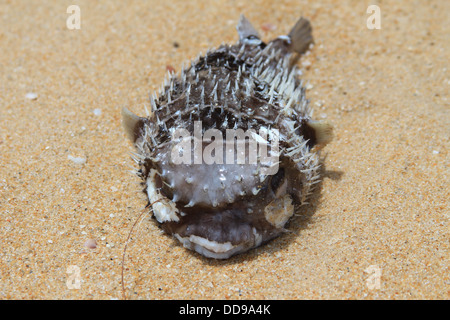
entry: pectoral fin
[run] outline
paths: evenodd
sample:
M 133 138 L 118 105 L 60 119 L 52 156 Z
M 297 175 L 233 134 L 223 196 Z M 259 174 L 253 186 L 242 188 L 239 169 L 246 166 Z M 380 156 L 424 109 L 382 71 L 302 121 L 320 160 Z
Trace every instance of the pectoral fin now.
M 147 120 L 148 119 L 144 118 L 138 116 L 134 114 L 125 107 L 123 107 L 122 110 L 122 122 L 125 132 L 127 136 L 133 143 L 142 135 L 143 129 L 144 126 Z
M 311 128 L 314 131 L 315 145 L 314 147 L 316 151 L 321 149 L 332 140 L 334 135 L 333 132 L 333 128 L 331 124 L 330 124 L 326 121 L 318 121 L 310 120 L 307 122 L 307 126 Z

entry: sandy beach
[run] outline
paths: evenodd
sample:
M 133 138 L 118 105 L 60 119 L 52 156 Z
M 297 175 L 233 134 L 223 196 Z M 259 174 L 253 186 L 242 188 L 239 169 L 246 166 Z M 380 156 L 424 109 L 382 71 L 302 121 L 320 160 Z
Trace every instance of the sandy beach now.
M 245 14 L 266 41 L 287 33 L 301 15 L 308 18 L 314 29 L 315 46 L 298 62 L 316 118 L 333 123 L 335 138 L 322 152 L 323 180 L 309 205 L 302 207 L 286 228 L 291 231 L 261 247 L 226 260 L 211 260 L 185 249 L 173 238 L 163 233 L 148 213 L 136 225 L 127 248 L 124 275 L 126 294 L 129 299 L 450 299 L 449 260 L 450 256 L 449 201 L 450 74 L 448 68 L 450 41 L 450 1 L 333 1 L 329 0 L 235 1 L 31 1 L 21 0 L 0 2 L 0 299 L 122 299 L 122 255 L 128 234 L 147 202 L 138 177 L 128 172 L 135 165 L 129 154 L 133 149 L 122 130 L 121 111 L 123 106 L 144 117 L 149 95 L 159 88 L 168 69 L 180 72 L 181 66 L 209 48 L 237 41 L 236 25 L 241 13 Z M 380 7 L 381 29 L 368 29 L 368 5 Z M 67 8 L 76 4 L 80 10 L 80 28 L 71 29 Z

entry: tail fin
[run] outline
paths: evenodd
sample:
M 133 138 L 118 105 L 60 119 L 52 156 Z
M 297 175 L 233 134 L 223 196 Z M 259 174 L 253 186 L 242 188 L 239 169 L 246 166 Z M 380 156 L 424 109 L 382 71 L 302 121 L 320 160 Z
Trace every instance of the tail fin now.
M 299 54 L 301 54 L 307 51 L 310 45 L 310 44 L 314 42 L 312 34 L 312 28 L 310 22 L 302 16 L 291 30 L 288 35 L 291 41 L 291 50 Z

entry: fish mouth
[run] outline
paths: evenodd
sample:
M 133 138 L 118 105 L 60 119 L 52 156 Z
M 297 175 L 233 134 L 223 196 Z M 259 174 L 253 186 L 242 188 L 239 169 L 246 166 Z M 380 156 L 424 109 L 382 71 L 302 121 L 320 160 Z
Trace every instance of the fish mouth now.
M 151 170 L 146 181 L 146 191 L 153 210 L 153 215 L 164 231 L 178 239 L 183 246 L 208 258 L 225 259 L 259 246 L 277 236 L 284 231 L 284 226 L 294 213 L 294 207 L 292 198 L 289 194 L 285 194 L 265 200 L 261 200 L 261 196 L 239 201 L 217 208 L 202 206 L 186 207 L 173 201 L 161 192 L 159 177 L 156 170 Z

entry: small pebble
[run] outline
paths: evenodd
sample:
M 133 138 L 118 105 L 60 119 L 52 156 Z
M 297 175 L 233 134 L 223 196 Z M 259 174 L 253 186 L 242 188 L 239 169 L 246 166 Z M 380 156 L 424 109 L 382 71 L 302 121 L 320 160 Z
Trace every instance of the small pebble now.
M 74 157 L 70 155 L 68 155 L 68 159 L 77 164 L 84 164 L 86 163 L 86 159 L 81 157 Z
M 38 96 L 37 95 L 36 93 L 30 92 L 28 93 L 27 93 L 25 97 L 28 99 L 32 100 L 36 100 Z
M 302 66 L 306 68 L 310 67 L 311 66 L 311 62 L 309 60 L 305 60 L 301 62 Z
M 101 109 L 97 108 L 93 110 L 94 115 L 98 115 L 97 116 L 101 115 L 102 112 Z
M 90 249 L 95 249 L 97 247 L 97 243 L 95 239 L 90 239 L 85 242 L 84 246 Z
M 261 29 L 266 32 L 271 31 L 273 31 L 277 29 L 276 25 L 269 23 L 264 23 L 261 25 Z
M 176 73 L 176 69 L 171 65 L 166 65 L 166 70 L 170 72 L 171 73 Z

